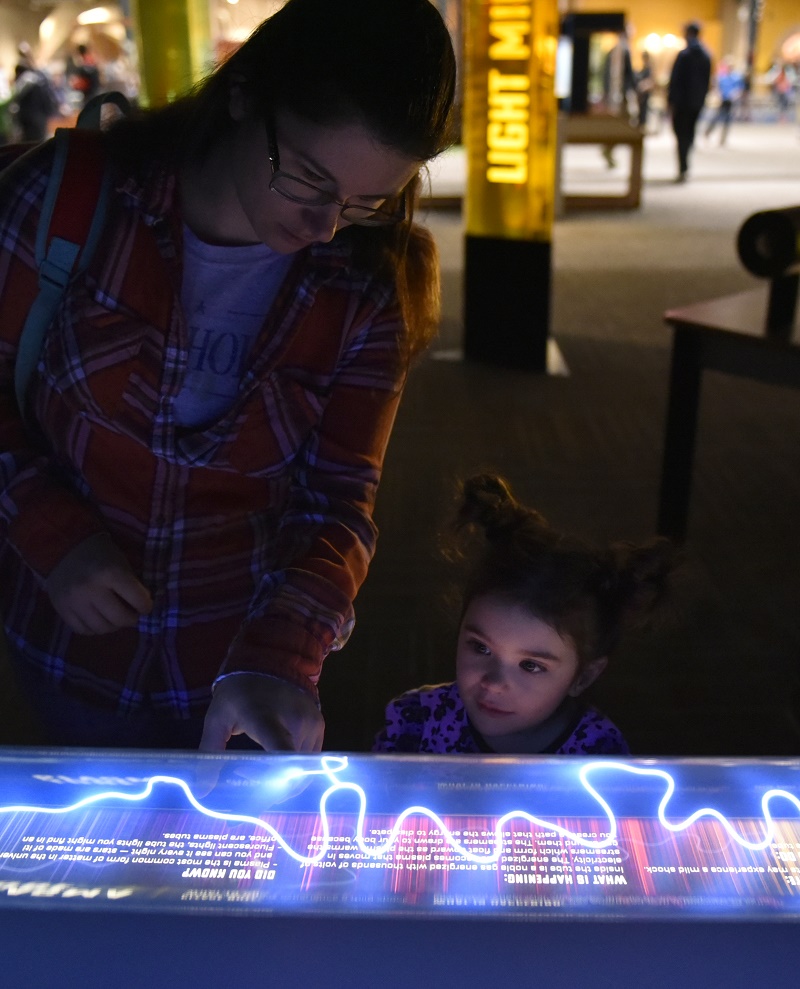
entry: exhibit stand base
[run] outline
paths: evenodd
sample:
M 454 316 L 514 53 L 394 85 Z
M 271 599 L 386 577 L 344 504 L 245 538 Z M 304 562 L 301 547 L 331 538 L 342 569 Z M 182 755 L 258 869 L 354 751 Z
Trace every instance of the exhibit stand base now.
M 546 343 L 546 372 L 548 376 L 568 377 L 570 373 L 568 365 L 558 344 L 555 339 L 549 338 Z M 433 360 L 458 363 L 464 361 L 465 357 L 463 348 L 441 348 L 430 351 L 430 356 Z
M 409 986 L 467 985 L 521 989 L 575 989 L 589 978 L 593 985 L 621 989 L 706 989 L 712 986 L 745 989 L 766 984 L 773 989 L 795 989 L 797 982 L 797 925 L 792 923 L 636 922 L 624 923 L 571 918 L 530 924 L 473 918 L 268 916 L 217 916 L 139 913 L 30 911 L 3 911 L 0 942 L 3 952 L 1 984 L 9 989 L 26 987 L 114 989 L 198 989 L 319 987 L 323 989 L 405 989 Z
M 476 361 L 515 369 L 546 373 L 548 369 L 547 351 L 549 338 L 552 246 L 551 242 L 475 236 L 467 234 L 465 242 L 464 358 L 469 361 Z

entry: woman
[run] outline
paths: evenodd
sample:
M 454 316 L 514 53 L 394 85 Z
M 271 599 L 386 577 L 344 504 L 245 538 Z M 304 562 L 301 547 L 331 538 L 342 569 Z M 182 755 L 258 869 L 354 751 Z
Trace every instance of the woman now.
M 32 246 L 52 152 L 45 144 L 31 161 L 4 174 L 0 192 L 0 593 L 11 657 L 52 743 L 222 748 L 236 734 L 267 748 L 319 749 L 324 726 L 315 688 L 326 653 L 343 645 L 353 625 L 352 603 L 375 547 L 372 513 L 381 465 L 410 358 L 427 344 L 438 320 L 438 273 L 433 242 L 411 219 L 421 166 L 446 147 L 455 76 L 452 41 L 429 0 L 290 0 L 193 94 L 163 109 L 115 124 L 98 143 L 114 174 L 114 192 L 100 246 L 86 276 L 72 286 L 50 332 L 27 401 L 28 430 L 13 402 L 13 366 L 21 325 L 36 288 Z

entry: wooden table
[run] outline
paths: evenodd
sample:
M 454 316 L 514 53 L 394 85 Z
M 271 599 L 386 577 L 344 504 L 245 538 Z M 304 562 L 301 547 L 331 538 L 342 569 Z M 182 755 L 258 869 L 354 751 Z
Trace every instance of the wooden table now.
M 566 114 L 561 116 L 559 124 L 562 130 L 561 144 L 629 145 L 631 149 L 631 159 L 627 190 L 624 194 L 562 194 L 562 202 L 564 210 L 613 209 L 632 209 L 640 207 L 642 182 L 643 145 L 644 133 L 640 128 L 617 116 L 593 114 Z
M 782 333 L 765 333 L 765 327 L 769 291 L 766 287 L 667 311 L 664 316 L 665 322 L 674 329 L 668 403 L 658 515 L 658 532 L 679 541 L 685 539 L 690 499 L 693 463 L 703 370 L 714 370 L 778 385 L 800 388 L 800 317 L 796 316 L 792 325 Z

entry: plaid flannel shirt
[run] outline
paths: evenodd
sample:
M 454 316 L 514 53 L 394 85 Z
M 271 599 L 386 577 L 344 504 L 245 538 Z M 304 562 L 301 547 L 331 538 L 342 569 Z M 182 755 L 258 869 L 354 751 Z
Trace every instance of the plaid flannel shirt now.
M 301 252 L 264 324 L 234 404 L 219 420 L 200 428 L 179 428 L 172 411 L 188 361 L 187 325 L 180 306 L 181 228 L 174 174 L 158 166 L 144 179 L 118 178 L 101 242 L 88 273 L 71 287 L 46 341 L 29 395 L 34 431 L 25 429 L 14 400 L 13 367 L 21 328 L 37 288 L 33 244 L 52 153 L 45 143 L 29 167 L 8 169 L 0 178 L 0 602 L 11 647 L 57 684 L 123 715 L 147 704 L 181 718 L 201 711 L 219 674 L 244 671 L 278 676 L 314 693 L 325 654 L 343 645 L 353 625 L 353 602 L 374 550 L 376 535 L 372 514 L 381 466 L 406 374 L 401 344 L 403 331 L 393 287 L 354 267 L 347 235 Z M 74 634 L 59 620 L 42 586 L 51 570 L 81 541 L 98 532 L 109 532 L 153 597 L 154 609 L 133 628 L 93 638 Z

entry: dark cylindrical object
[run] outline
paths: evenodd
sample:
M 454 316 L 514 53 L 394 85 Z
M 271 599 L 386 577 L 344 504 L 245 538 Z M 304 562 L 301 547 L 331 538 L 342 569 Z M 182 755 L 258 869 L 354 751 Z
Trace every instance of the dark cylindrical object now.
M 759 212 L 749 217 L 743 224 L 738 233 L 737 246 L 741 262 L 752 273 L 761 277 L 776 278 L 788 273 L 792 268 L 800 263 L 800 206 Z

